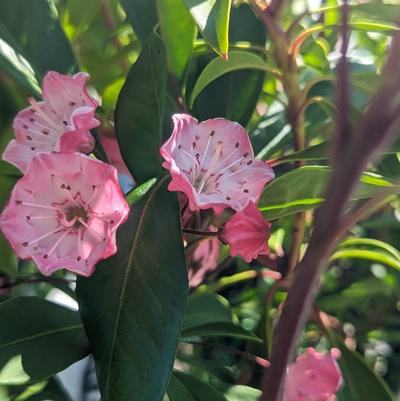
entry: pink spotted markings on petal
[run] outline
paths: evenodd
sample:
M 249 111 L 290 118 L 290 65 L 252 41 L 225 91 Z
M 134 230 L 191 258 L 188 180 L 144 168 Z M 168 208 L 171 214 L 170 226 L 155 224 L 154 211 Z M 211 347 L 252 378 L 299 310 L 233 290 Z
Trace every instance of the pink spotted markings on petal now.
M 220 211 L 226 207 L 230 207 L 236 210 L 243 210 L 250 201 L 257 202 L 266 183 L 273 179 L 274 175 L 273 170 L 263 161 L 254 159 L 252 147 L 245 129 L 237 123 L 221 118 L 217 118 L 198 123 L 196 119 L 187 114 L 177 114 L 173 116 L 174 130 L 172 135 L 161 148 L 161 155 L 164 159 L 163 167 L 169 170 L 172 180 L 169 186 L 169 191 L 179 191 L 185 193 L 188 198 L 190 210 L 194 211 L 200 209 L 214 208 L 215 211 Z
M 243 211 L 236 212 L 224 225 L 221 229 L 220 236 L 221 241 L 230 245 L 230 252 L 231 256 L 241 256 L 248 264 L 259 255 L 264 255 L 269 253 L 267 243 L 270 233 L 271 224 L 265 221 L 256 204 L 251 201 Z
M 296 361 L 290 365 L 288 367 L 283 397 L 283 401 L 327 401 L 332 399 L 342 385 L 342 375 L 337 360 L 340 356 L 340 351 L 334 347 L 328 354 L 315 351 L 313 348 L 308 348 L 306 352 L 298 357 Z
M 14 120 L 13 127 L 15 134 L 15 139 L 10 142 L 3 155 L 3 159 L 15 165 L 23 171 L 25 171 L 34 154 L 47 151 L 82 152 L 88 153 L 94 149 L 94 139 L 88 130 L 98 126 L 99 122 L 94 116 L 95 108 L 99 105 L 97 101 L 90 97 L 86 89 L 86 82 L 88 75 L 84 73 L 79 73 L 73 76 L 67 76 L 51 71 L 43 79 L 43 96 L 44 100 L 39 102 L 32 98 L 28 99 L 31 106 L 19 112 Z
M 129 209 L 118 183 L 117 172 L 114 167 L 79 153 L 64 154 L 60 153 L 41 153 L 34 156 L 23 177 L 15 185 L 8 204 L 0 216 L 0 228 L 18 255 L 23 259 L 33 259 L 42 273 L 48 275 L 57 270 L 64 268 L 81 275 L 88 276 L 92 273 L 97 262 L 115 253 L 117 249 L 115 236 L 118 226 L 126 220 Z

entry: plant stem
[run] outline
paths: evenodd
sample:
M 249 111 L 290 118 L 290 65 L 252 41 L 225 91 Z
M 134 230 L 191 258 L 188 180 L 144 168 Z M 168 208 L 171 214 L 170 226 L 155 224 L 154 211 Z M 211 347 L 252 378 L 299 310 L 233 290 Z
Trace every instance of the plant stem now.
M 400 90 L 400 77 L 398 73 L 400 66 L 400 34 L 396 34 L 393 39 L 387 63 L 383 71 L 383 78 L 381 86 L 371 100 L 366 112 L 357 125 L 348 147 L 342 150 L 328 184 L 324 203 L 316 213 L 314 223 L 314 228 L 307 251 L 294 274 L 294 281 L 289 291 L 288 298 L 279 322 L 277 334 L 272 351 L 271 360 L 272 367 L 264 377 L 262 385 L 263 393 L 260 401 L 280 401 L 287 367 L 298 340 L 299 335 L 309 313 L 315 291 L 325 263 L 341 235 L 348 230 L 347 224 L 353 224 L 354 220 L 345 221 L 345 211 L 349 198 L 359 181 L 360 176 L 367 165 L 382 147 L 387 145 L 393 138 L 400 124 L 400 106 L 397 98 Z
M 211 237 L 218 237 L 219 231 L 205 231 L 190 229 L 183 229 L 182 231 L 186 234 L 194 235 L 198 236 Z

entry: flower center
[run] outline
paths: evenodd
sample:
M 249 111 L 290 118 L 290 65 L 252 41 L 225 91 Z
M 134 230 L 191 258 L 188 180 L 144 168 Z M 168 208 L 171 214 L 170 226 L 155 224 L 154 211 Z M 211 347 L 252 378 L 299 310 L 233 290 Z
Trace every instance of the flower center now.
M 71 206 L 65 213 L 65 220 L 69 223 L 75 228 L 78 228 L 83 225 L 81 221 L 87 222 L 88 218 L 88 214 L 86 210 L 82 207 L 78 206 Z

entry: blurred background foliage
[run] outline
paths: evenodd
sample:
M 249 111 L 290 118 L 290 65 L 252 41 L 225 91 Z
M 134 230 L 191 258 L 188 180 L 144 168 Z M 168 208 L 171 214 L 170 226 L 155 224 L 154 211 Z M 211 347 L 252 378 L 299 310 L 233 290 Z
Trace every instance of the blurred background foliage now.
M 234 1 L 230 12 L 229 41 L 197 26 L 182 0 L 137 1 L 125 0 L 0 0 L 0 154 L 12 136 L 12 122 L 17 112 L 27 105 L 27 96 L 38 96 L 41 80 L 48 69 L 70 74 L 80 70 L 89 72 L 91 89 L 102 101 L 98 114 L 102 121 L 101 138 L 114 135 L 114 113 L 118 97 L 131 67 L 136 61 L 149 34 L 157 23 L 167 48 L 169 72 L 164 137 L 169 137 L 171 130 L 170 115 L 182 110 L 182 104 L 199 120 L 218 116 L 237 121 L 247 128 L 257 157 L 273 162 L 277 178 L 294 169 L 294 161 L 302 160 L 305 165 L 318 166 L 316 170 L 298 169 L 292 183 L 286 178 L 265 191 L 265 198 L 288 203 L 281 214 L 269 214 L 267 203 L 262 208 L 266 217 L 273 220 L 270 244 L 273 262 L 258 260 L 249 266 L 239 259 L 228 259 L 226 249 L 220 249 L 220 264 L 215 272 L 207 275 L 202 286 L 191 292 L 175 366 L 177 370 L 170 383 L 168 394 L 170 401 L 229 400 L 255 400 L 259 394 L 257 389 L 268 358 L 277 318 L 286 296 L 285 288 L 274 287 L 275 280 L 262 274 L 262 268 L 270 267 L 283 273 L 291 241 L 294 211 L 306 209 L 307 200 L 316 201 L 326 181 L 324 166 L 328 165 L 327 141 L 331 139 L 335 110 L 334 78 L 339 55 L 339 13 L 336 0 L 297 0 L 289 2 L 283 18 L 285 29 L 289 29 L 298 52 L 298 79 L 301 87 L 306 88 L 305 119 L 306 150 L 299 154 L 294 152 L 291 126 L 286 114 L 287 94 L 276 74 L 278 68 L 271 53 L 271 41 L 263 26 L 245 1 Z M 323 277 L 316 304 L 350 350 L 355 350 L 364 358 L 360 361 L 355 354 L 344 354 L 342 360 L 354 372 L 361 372 L 362 382 L 352 383 L 347 374 L 345 387 L 339 396 L 340 401 L 379 401 L 395 399 L 377 377 L 383 378 L 394 394 L 400 394 L 400 203 L 394 195 L 386 206 L 352 229 L 345 241 L 336 250 Z M 399 1 L 351 1 L 351 34 L 349 56 L 351 71 L 351 92 L 350 115 L 353 122 L 362 114 L 375 90 L 391 37 L 400 16 Z M 75 299 L 69 280 L 75 279 L 63 271 L 53 274 L 52 280 L 43 282 L 32 263 L 19 261 L 1 236 L 0 241 L 0 268 L 4 299 L 25 295 L 48 297 L 56 289 Z M 51 380 L 28 387 L 11 384 L 3 368 L 0 374 L 0 400 L 20 400 L 67 400 L 68 396 Z M 323 327 L 316 313 L 303 334 L 299 352 L 311 345 L 322 351 L 341 343 Z M 400 177 L 399 146 L 397 141 L 369 170 L 373 177 L 397 183 Z M 0 167 L 0 204 L 4 206 L 17 173 L 4 163 Z M 313 217 L 312 209 L 306 212 L 306 242 Z M 193 93 L 201 78 L 206 84 L 194 99 Z M 217 53 L 224 55 L 229 45 L 230 61 L 223 61 Z M 290 209 L 290 201 L 298 201 L 298 209 Z M 249 59 L 240 53 L 256 55 L 258 59 Z M 218 22 L 228 27 L 228 20 Z M 353 203 L 364 202 L 360 196 Z M 264 70 L 256 66 L 261 60 Z M 254 334 L 265 341 L 259 343 Z

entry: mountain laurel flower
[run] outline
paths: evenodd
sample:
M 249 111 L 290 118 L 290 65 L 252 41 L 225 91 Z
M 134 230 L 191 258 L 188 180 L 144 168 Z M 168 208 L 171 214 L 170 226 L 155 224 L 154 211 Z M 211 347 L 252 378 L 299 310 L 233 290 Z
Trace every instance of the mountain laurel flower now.
M 28 99 L 31 106 L 19 112 L 14 120 L 13 127 L 15 134 L 15 139 L 10 142 L 3 155 L 3 159 L 17 166 L 21 171 L 25 171 L 29 163 L 36 153 L 50 151 L 90 153 L 94 149 L 95 142 L 89 130 L 99 125 L 99 121 L 93 116 L 98 102 L 89 95 L 86 89 L 86 81 L 89 75 L 85 73 L 78 73 L 73 76 L 67 76 L 51 71 L 43 79 L 43 96 L 44 100 L 39 102 L 32 98 Z
M 342 383 L 342 375 L 337 360 L 340 356 L 340 351 L 334 347 L 328 354 L 317 352 L 312 348 L 308 348 L 306 352 L 299 356 L 295 362 L 288 366 L 285 386 L 284 388 L 283 401 L 327 401 L 331 399 L 339 389 Z
M 43 153 L 34 156 L 24 175 L 16 184 L 12 192 L 9 202 L 0 216 L 0 228 L 18 255 L 23 259 L 33 259 L 40 271 L 45 275 L 49 275 L 55 271 L 64 268 L 80 275 L 87 276 L 92 275 L 96 263 L 100 260 L 108 257 L 117 251 L 115 235 L 118 226 L 126 220 L 129 209 L 118 183 L 117 171 L 114 167 L 81 154 Z
M 164 160 L 163 167 L 169 170 L 172 180 L 168 187 L 170 191 L 179 191 L 185 193 L 189 201 L 189 208 L 193 211 L 202 209 L 213 208 L 216 212 L 228 207 L 241 211 L 251 202 L 257 202 L 266 183 L 273 179 L 274 175 L 273 171 L 266 162 L 254 159 L 254 153 L 248 136 L 244 128 L 237 123 L 221 118 L 211 119 L 200 123 L 194 118 L 186 114 L 177 114 L 173 116 L 174 128 L 172 135 L 161 148 L 161 155 Z
M 230 252 L 231 256 L 241 256 L 248 264 L 259 255 L 264 255 L 270 253 L 267 244 L 270 233 L 271 224 L 265 221 L 256 204 L 252 202 L 242 211 L 237 212 L 221 227 L 219 237 L 223 243 L 230 245 Z

